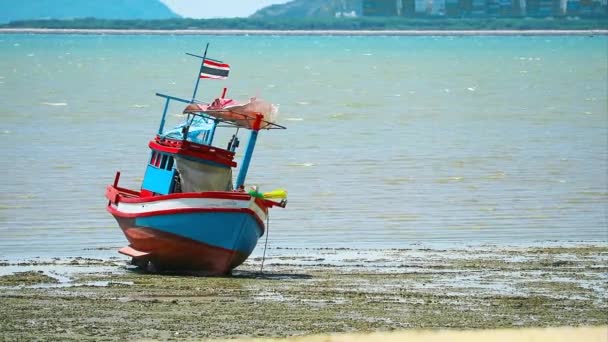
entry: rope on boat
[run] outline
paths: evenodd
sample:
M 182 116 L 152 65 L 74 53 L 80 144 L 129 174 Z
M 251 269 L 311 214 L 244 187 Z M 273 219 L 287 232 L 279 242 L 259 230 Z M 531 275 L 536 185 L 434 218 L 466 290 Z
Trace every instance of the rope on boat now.
M 264 248 L 263 257 L 262 259 L 260 273 L 263 274 L 263 269 L 267 247 L 269 231 L 269 213 L 267 214 L 266 227 L 266 239 Z

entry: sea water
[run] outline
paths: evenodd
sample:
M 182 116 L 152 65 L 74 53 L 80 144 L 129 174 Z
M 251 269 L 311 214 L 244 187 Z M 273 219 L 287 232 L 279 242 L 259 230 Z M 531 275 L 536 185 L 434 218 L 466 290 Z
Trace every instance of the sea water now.
M 246 183 L 267 191 L 282 187 L 289 191 L 289 206 L 270 211 L 269 247 L 406 248 L 414 246 L 519 245 L 542 243 L 607 243 L 608 165 L 608 36 L 476 37 L 304 36 L 38 35 L 0 34 L 0 238 L 0 258 L 10 259 L 40 256 L 115 255 L 115 249 L 128 243 L 112 217 L 106 212 L 105 185 L 112 183 L 116 170 L 122 171 L 121 186 L 139 189 L 149 152 L 147 144 L 157 131 L 163 104 L 156 91 L 190 99 L 201 61 L 184 53 L 202 54 L 206 43 L 211 43 L 207 56 L 231 64 L 230 78 L 225 81 L 201 81 L 197 98 L 211 101 L 227 86 L 228 97 L 243 101 L 256 96 L 280 105 L 279 122 L 289 129 L 261 132 Z M 181 105 L 171 107 L 169 121 L 178 124 Z M 241 152 L 249 136 L 241 131 Z

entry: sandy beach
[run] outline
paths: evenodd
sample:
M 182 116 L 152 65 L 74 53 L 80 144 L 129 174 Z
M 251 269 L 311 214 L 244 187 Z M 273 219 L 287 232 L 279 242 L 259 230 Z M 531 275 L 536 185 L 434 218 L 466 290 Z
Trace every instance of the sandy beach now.
M 322 335 L 282 339 L 283 341 L 302 342 L 347 342 L 370 341 L 380 341 L 384 342 L 403 341 L 416 342 L 420 341 L 429 342 L 459 341 L 470 342 L 498 341 L 502 342 L 517 341 L 538 341 L 567 342 L 572 341 L 603 342 L 608 341 L 608 326 L 600 327 L 581 327 L 535 328 L 513 329 L 479 330 L 466 331 L 444 330 L 433 331 L 429 330 L 423 330 L 403 331 L 387 333 Z M 280 341 L 276 339 L 243 339 L 243 341 Z
M 296 36 L 319 35 L 352 36 L 479 36 L 483 35 L 500 36 L 505 36 L 520 35 L 524 36 L 565 35 L 581 36 L 592 35 L 608 35 L 608 30 L 459 30 L 339 30 L 201 30 L 197 29 L 179 30 L 159 30 L 137 29 L 128 30 L 120 29 L 50 29 L 28 28 L 0 28 L 0 34 L 13 34 L 17 33 L 28 34 L 92 34 L 115 35 L 226 35 L 281 35 Z

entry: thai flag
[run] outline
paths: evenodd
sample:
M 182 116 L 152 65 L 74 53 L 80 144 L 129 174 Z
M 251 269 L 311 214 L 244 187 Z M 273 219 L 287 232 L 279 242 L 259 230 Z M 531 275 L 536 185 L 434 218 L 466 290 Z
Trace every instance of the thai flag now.
M 200 75 L 200 78 L 219 79 L 227 79 L 230 69 L 230 65 L 217 61 L 210 60 L 206 58 L 203 62 L 203 64 Z

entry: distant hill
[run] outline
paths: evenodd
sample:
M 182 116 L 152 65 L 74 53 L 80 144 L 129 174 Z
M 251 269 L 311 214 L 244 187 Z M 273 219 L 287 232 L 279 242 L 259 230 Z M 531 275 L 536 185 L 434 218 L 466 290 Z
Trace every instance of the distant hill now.
M 4 23 L 17 20 L 54 19 L 63 19 L 88 18 L 93 17 L 103 19 L 166 19 L 179 17 L 166 6 L 158 0 L 0 0 L 0 23 Z
M 335 17 L 337 13 L 349 13 L 353 11 L 358 15 L 361 15 L 362 9 L 362 0 L 294 0 L 287 3 L 272 5 L 259 10 L 250 17 L 255 18 L 295 18 L 318 17 Z

